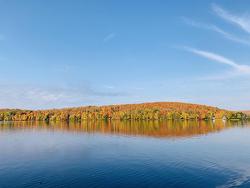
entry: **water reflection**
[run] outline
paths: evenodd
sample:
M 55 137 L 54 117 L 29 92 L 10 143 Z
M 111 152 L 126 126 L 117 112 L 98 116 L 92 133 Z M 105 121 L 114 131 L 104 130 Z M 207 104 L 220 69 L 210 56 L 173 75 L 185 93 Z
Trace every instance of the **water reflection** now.
M 23 188 L 30 187 L 103 187 L 122 187 L 202 187 L 206 188 L 219 187 L 250 187 L 250 160 L 249 141 L 250 130 L 247 122 L 226 122 L 218 121 L 214 122 L 198 121 L 88 121 L 79 123 L 54 122 L 49 123 L 41 122 L 0 122 L 0 187 L 13 188 L 19 187 Z
M 52 122 L 48 123 L 44 122 L 22 122 L 19 121 L 15 122 L 0 122 L 0 131 L 15 130 L 42 130 L 55 131 L 78 132 L 92 133 L 113 134 L 125 135 L 138 136 L 142 136 L 166 138 L 181 137 L 190 137 L 212 133 L 218 132 L 227 129 L 237 126 L 240 127 L 247 126 L 248 122 L 229 122 L 218 121 L 214 122 L 210 121 L 95 121 L 73 122 Z

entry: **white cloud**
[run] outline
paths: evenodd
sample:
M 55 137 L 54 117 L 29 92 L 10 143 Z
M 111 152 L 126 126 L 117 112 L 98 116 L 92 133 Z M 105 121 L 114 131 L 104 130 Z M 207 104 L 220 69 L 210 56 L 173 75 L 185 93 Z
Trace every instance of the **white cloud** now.
M 109 85 L 104 85 L 103 87 L 106 89 L 115 89 L 115 86 Z
M 67 95 L 62 91 L 45 90 L 36 88 L 35 89 L 29 90 L 26 94 L 27 98 L 34 100 L 40 100 L 46 102 L 55 102 L 61 100 L 65 100 L 69 97 L 71 96 Z
M 227 21 L 235 25 L 236 25 L 246 32 L 249 33 L 250 33 L 250 18 L 249 14 L 239 15 L 232 14 L 230 13 L 226 10 L 215 4 L 212 4 L 212 9 L 218 16 Z
M 234 61 L 221 55 L 219 55 L 215 53 L 210 52 L 197 49 L 188 47 L 184 47 L 184 49 L 194 54 L 205 58 L 213 61 L 214 62 L 227 65 L 233 68 L 231 72 L 227 72 L 224 74 L 219 76 L 211 77 L 209 78 L 218 79 L 224 79 L 236 76 L 245 75 L 250 75 L 250 66 L 248 65 L 244 65 L 237 63 Z
M 87 85 L 83 85 L 62 87 L 56 86 L 50 87 L 36 86 L 22 85 L 0 84 L 0 88 L 6 88 L 0 92 L 0 108 L 22 108 L 29 109 L 52 108 L 58 108 L 70 106 L 79 106 L 100 103 L 109 98 L 117 98 L 125 96 L 129 94 L 123 92 L 111 91 L 100 91 L 93 88 Z
M 116 34 L 115 33 L 112 33 L 108 34 L 108 35 L 104 37 L 103 41 L 106 42 L 107 42 L 115 38 L 116 36 Z
M 234 35 L 223 30 L 217 26 L 215 25 L 209 24 L 205 24 L 197 22 L 193 20 L 187 18 L 183 18 L 183 20 L 185 23 L 194 27 L 201 28 L 213 31 L 218 33 L 223 36 L 223 37 L 232 41 L 247 45 L 250 45 L 250 39 L 245 38 L 241 38 Z

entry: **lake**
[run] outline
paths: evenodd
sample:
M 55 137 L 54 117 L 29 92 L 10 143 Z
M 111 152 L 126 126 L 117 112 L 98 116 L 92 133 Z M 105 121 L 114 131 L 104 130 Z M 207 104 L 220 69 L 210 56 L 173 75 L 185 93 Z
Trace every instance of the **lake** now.
M 176 121 L 117 121 L 107 122 L 103 121 L 75 123 L 15 122 L 0 122 L 0 188 L 25 187 L 106 187 L 189 187 L 250 187 L 250 127 L 248 122 L 223 122 L 217 119 L 216 122 Z

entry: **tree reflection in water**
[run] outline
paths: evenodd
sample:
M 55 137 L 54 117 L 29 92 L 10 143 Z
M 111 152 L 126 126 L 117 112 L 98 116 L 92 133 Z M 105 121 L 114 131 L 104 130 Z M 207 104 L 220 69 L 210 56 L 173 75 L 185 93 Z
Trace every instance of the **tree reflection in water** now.
M 217 132 L 222 130 L 231 128 L 235 126 L 247 126 L 248 122 L 229 122 L 231 121 L 224 122 L 220 120 L 215 122 L 209 121 L 116 121 L 94 121 L 72 122 L 42 122 L 37 121 L 31 122 L 1 122 L 0 131 L 5 130 L 11 129 L 24 130 L 30 130 L 34 129 L 39 130 L 47 130 L 73 132 L 112 134 L 127 135 L 135 136 L 164 137 L 168 138 L 177 137 L 189 137 L 207 134 Z

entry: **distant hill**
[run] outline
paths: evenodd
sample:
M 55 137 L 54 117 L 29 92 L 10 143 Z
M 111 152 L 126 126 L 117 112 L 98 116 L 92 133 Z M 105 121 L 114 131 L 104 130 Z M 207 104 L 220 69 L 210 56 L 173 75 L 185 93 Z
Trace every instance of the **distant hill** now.
M 223 118 L 232 119 L 242 119 L 247 118 L 245 114 L 241 112 L 234 112 L 209 106 L 203 105 L 186 103 L 176 102 L 151 102 L 153 103 L 129 104 L 118 105 L 98 106 L 88 106 L 72 108 L 55 109 L 45 110 L 18 110 L 6 109 L 0 110 L 0 120 L 27 121 L 71 121 L 94 120 L 103 120 L 107 119 L 120 120 L 161 120 L 166 119 L 170 120 L 183 119 L 187 120 L 190 119 L 203 120 L 207 120 L 216 118 L 219 119 Z

